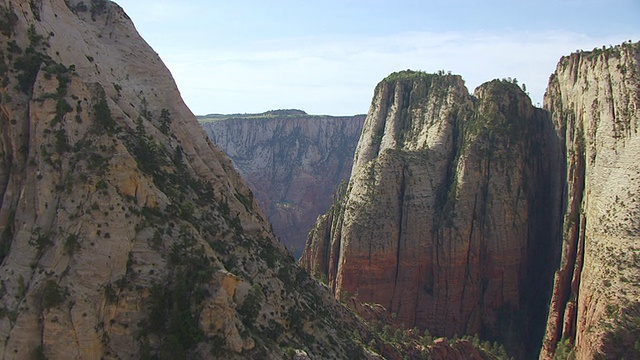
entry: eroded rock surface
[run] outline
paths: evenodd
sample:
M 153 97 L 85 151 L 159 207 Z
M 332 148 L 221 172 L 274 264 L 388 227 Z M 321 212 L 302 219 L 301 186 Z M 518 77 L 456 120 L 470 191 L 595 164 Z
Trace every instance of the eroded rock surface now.
M 110 1 L 49 0 L 19 1 L 0 0 L 0 269 L 0 359 L 124 359 L 161 358 L 282 359 L 289 351 L 315 358 L 351 358 L 373 353 L 351 336 L 361 324 L 323 288 L 298 268 L 270 230 L 268 222 L 229 159 L 211 143 L 180 96 L 172 77 L 156 53 L 143 41 L 122 9 Z
M 309 271 L 326 280 L 338 298 L 347 293 L 367 302 L 381 304 L 408 327 L 426 328 L 436 335 L 479 334 L 486 338 L 501 339 L 517 351 L 523 351 L 526 337 L 541 330 L 541 321 L 535 322 L 536 317 L 543 317 L 551 283 L 538 279 L 550 278 L 553 270 L 545 266 L 553 263 L 553 245 L 557 245 L 557 223 L 559 178 L 551 175 L 557 164 L 557 140 L 548 117 L 542 110 L 534 108 L 525 93 L 516 84 L 497 80 L 482 84 L 471 97 L 459 76 L 406 72 L 392 74 L 378 85 L 356 152 L 351 178 L 343 197 L 336 199 L 330 212 L 321 218 L 310 235 L 301 262 Z
M 616 47 L 572 54 L 561 59 L 550 80 L 544 107 L 549 110 L 562 143 L 566 160 L 563 240 L 561 265 L 555 276 L 554 289 L 541 359 L 552 359 L 558 341 L 563 341 L 563 351 L 567 352 L 574 345 L 573 351 L 577 359 L 608 358 L 640 358 L 640 179 L 640 138 L 638 134 L 640 123 L 640 45 L 628 43 Z
M 286 247 L 291 250 L 295 257 L 299 257 L 305 244 L 308 232 L 312 229 L 318 216 L 329 210 L 332 195 L 339 183 L 348 180 L 352 166 L 353 156 L 362 128 L 365 116 L 340 117 L 308 115 L 301 111 L 273 111 L 262 114 L 238 116 L 229 116 L 223 120 L 202 122 L 203 127 L 214 143 L 230 157 L 262 206 L 274 232 Z

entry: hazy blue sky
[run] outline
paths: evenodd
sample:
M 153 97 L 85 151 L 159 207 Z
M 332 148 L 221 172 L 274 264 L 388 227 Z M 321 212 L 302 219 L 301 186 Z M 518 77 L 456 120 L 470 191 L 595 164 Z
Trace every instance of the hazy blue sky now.
M 597 46 L 618 44 L 628 40 L 640 41 L 640 0 L 431 0 L 252 0 L 116 0 L 132 18 L 139 32 L 159 54 L 171 71 L 187 104 L 195 114 L 261 112 L 273 109 L 298 108 L 313 114 L 347 115 L 367 112 L 375 85 L 391 72 L 407 69 L 435 72 L 441 69 L 462 75 L 470 91 L 483 82 L 496 78 L 513 77 L 526 84 L 534 103 L 541 103 L 548 79 L 560 57 L 579 49 L 590 50 Z

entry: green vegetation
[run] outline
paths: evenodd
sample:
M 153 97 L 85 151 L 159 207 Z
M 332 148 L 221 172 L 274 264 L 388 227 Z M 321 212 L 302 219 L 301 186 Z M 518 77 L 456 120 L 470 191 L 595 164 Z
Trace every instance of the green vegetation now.
M 370 347 L 375 349 L 381 347 L 383 343 L 391 344 L 404 352 L 419 355 L 420 358 L 431 359 L 433 355 L 432 348 L 436 339 L 440 339 L 450 346 L 456 348 L 461 342 L 468 342 L 482 354 L 484 358 L 507 360 L 513 359 L 506 351 L 504 346 L 498 342 L 484 341 L 476 334 L 472 336 L 468 335 L 458 336 L 456 333 L 452 338 L 437 337 L 432 335 L 428 329 L 425 329 L 422 335 L 417 328 L 409 329 L 403 328 L 397 324 L 390 324 L 380 321 L 375 321 L 370 324 L 380 339 L 366 339 Z
M 63 129 L 59 129 L 54 132 L 55 138 L 55 142 L 54 146 L 56 151 L 58 154 L 62 154 L 71 150 L 72 148 L 69 144 L 67 134 L 66 136 L 66 131 Z
M 132 143 L 131 149 L 137 161 L 139 168 L 146 173 L 152 175 L 156 178 L 164 177 L 163 167 L 168 164 L 168 160 L 165 151 L 159 143 L 150 137 L 147 137 L 143 124 L 143 120 L 140 116 L 137 121 L 136 133 L 137 137 L 135 142 Z
M 570 339 L 564 338 L 557 343 L 556 349 L 554 355 L 553 360 L 570 360 L 575 359 L 575 354 L 573 350 L 573 345 Z
M 10 37 L 14 34 L 16 25 L 18 20 L 18 18 L 11 4 L 10 6 L 0 6 L 0 32 L 6 36 Z
M 27 95 L 31 94 L 35 80 L 40 69 L 43 64 L 47 67 L 51 67 L 56 65 L 55 61 L 43 52 L 37 49 L 48 45 L 43 36 L 37 33 L 33 23 L 28 30 L 28 35 L 30 43 L 24 53 L 21 48 L 14 42 L 9 44 L 9 53 L 21 55 L 14 61 L 14 69 L 19 72 L 17 76 L 19 89 Z M 60 65 L 63 69 L 65 67 Z
M 171 115 L 168 109 L 163 109 L 161 110 L 160 121 L 160 130 L 163 134 L 167 135 L 170 131 L 170 127 L 172 120 Z
M 53 125 L 62 120 L 62 119 L 65 114 L 73 111 L 73 108 L 69 105 L 67 101 L 61 98 L 57 100 L 56 105 L 56 115 L 53 121 Z
M 255 327 L 257 318 L 264 302 L 265 301 L 265 297 L 261 289 L 258 285 L 254 285 L 249 293 L 245 299 L 242 305 L 238 310 L 238 312 L 241 316 L 244 325 L 251 329 Z
M 608 308 L 609 312 L 612 313 L 613 320 L 613 324 L 609 326 L 610 330 L 607 334 L 604 340 L 604 344 L 603 348 L 607 358 L 616 359 L 640 359 L 640 302 L 634 302 L 618 310 Z
M 121 85 L 116 83 L 112 83 L 113 86 L 117 93 L 117 96 L 120 97 L 121 97 L 122 87 Z
M 13 241 L 14 231 L 13 226 L 15 218 L 15 211 L 11 211 L 8 216 L 5 228 L 0 235 L 0 264 L 4 259 L 8 255 Z
M 173 201 L 164 210 L 166 216 L 178 218 L 188 222 L 198 230 L 205 231 L 215 239 L 221 229 L 218 225 L 221 217 L 225 219 L 237 235 L 243 232 L 241 221 L 235 216 L 231 216 L 229 208 L 225 201 L 219 201 L 215 195 L 215 191 L 209 182 L 195 178 L 183 162 L 183 154 L 182 149 L 179 145 L 174 149 L 167 149 L 152 137 L 146 134 L 145 126 L 146 118 L 138 117 L 135 132 L 124 135 L 125 144 L 135 159 L 140 170 L 152 178 L 155 185 Z M 170 115 L 168 111 L 160 111 L 167 119 Z M 217 241 L 212 240 L 211 245 L 216 247 Z M 239 199 L 244 199 L 241 194 Z
M 82 1 L 81 1 L 75 6 L 71 5 L 68 0 L 65 0 L 65 3 L 70 10 L 76 14 L 88 11 L 89 9 L 86 4 Z
M 116 130 L 117 125 L 112 117 L 111 112 L 108 105 L 104 91 L 102 91 L 99 99 L 97 103 L 93 106 L 94 114 L 94 121 L 96 126 L 98 130 L 102 130 L 108 134 L 114 134 Z
M 37 21 L 41 21 L 40 11 L 40 7 L 36 4 L 34 0 L 30 0 L 29 4 L 32 12 Z
M 74 252 L 80 248 L 79 238 L 78 235 L 73 234 L 69 234 L 66 239 L 64 245 L 65 253 L 69 255 L 73 255 Z
M 38 345 L 34 350 L 33 358 L 36 360 L 45 360 L 47 359 L 42 345 Z
M 100 15 L 104 13 L 106 9 L 107 1 L 105 0 L 91 0 L 90 6 L 90 10 L 92 18 L 95 22 L 97 14 L 98 15 Z
M 151 287 L 149 299 L 150 311 L 148 319 L 140 324 L 141 332 L 140 337 L 144 340 L 150 334 L 155 334 L 162 339 L 162 345 L 159 351 L 159 358 L 174 359 L 187 358 L 188 352 L 198 343 L 204 340 L 204 334 L 199 327 L 199 319 L 203 302 L 208 293 L 205 288 L 215 270 L 210 259 L 206 255 L 203 247 L 197 245 L 196 241 L 185 228 L 180 231 L 180 240 L 172 245 L 169 257 L 169 265 L 171 276 L 168 284 L 157 284 Z
M 527 101 L 526 95 L 522 90 L 512 79 L 502 80 L 496 80 L 481 85 L 478 91 L 483 91 L 483 96 L 479 103 L 476 113 L 464 124 L 462 129 L 465 142 L 470 139 L 477 139 L 481 142 L 473 141 L 488 155 L 506 146 L 523 143 L 523 140 L 529 138 L 529 133 L 533 126 L 528 126 L 529 120 L 523 116 L 527 113 L 520 112 L 520 104 Z
M 317 115 L 310 115 L 301 110 L 273 110 L 262 113 L 240 114 L 210 114 L 196 117 L 200 123 L 206 123 L 230 120 L 250 120 L 281 119 L 296 119 L 300 118 L 309 119 L 317 119 L 330 117 L 331 116 Z
M 237 199 L 242 203 L 247 211 L 252 211 L 253 209 L 253 194 L 251 191 L 246 195 L 238 191 L 237 190 L 234 194 Z
M 437 75 L 421 71 L 408 70 L 402 70 L 404 71 L 395 72 L 387 76 L 382 82 L 392 82 L 409 80 L 413 81 L 419 79 L 431 79 Z
M 66 296 L 64 292 L 55 280 L 50 279 L 46 281 L 43 291 L 42 298 L 42 304 L 45 309 L 48 309 L 60 305 L 64 301 Z
M 17 301 L 18 300 L 22 299 L 26 294 L 26 285 L 24 281 L 24 279 L 22 275 L 19 275 L 18 278 L 18 287 L 16 297 Z
M 28 47 L 22 56 L 16 59 L 14 66 L 16 70 L 20 72 L 17 76 L 20 90 L 26 94 L 31 94 L 37 75 L 42 63 L 48 60 L 47 56 L 37 51 L 32 47 Z
M 460 77 L 456 75 L 452 75 L 450 71 L 446 72 L 444 70 L 440 70 L 435 73 L 429 73 L 422 71 L 417 71 L 408 69 L 401 71 L 392 73 L 382 80 L 381 83 L 388 82 L 409 81 L 426 80 L 428 84 L 434 81 L 440 81 L 444 80 L 447 81 L 450 79 Z
M 38 227 L 33 231 L 32 236 L 30 243 L 31 245 L 35 246 L 40 255 L 44 250 L 44 249 L 54 244 L 52 240 L 54 234 L 51 232 L 42 232 L 42 229 Z
M 72 70 L 61 64 L 56 63 L 53 59 L 38 49 L 49 45 L 43 36 L 37 33 L 33 23 L 28 30 L 28 36 L 31 43 L 24 52 L 15 42 L 9 44 L 9 53 L 19 55 L 16 59 L 13 66 L 18 73 L 17 77 L 18 83 L 18 88 L 24 93 L 28 95 L 32 93 L 34 84 L 40 69 L 44 66 L 44 76 L 48 79 L 55 75 L 57 77 L 58 83 L 56 94 L 51 95 L 49 94 L 44 96 L 47 97 L 57 99 L 56 108 L 56 116 L 52 124 L 53 125 L 60 121 L 65 114 L 73 110 L 71 106 L 64 100 L 67 90 L 68 85 L 71 81 L 70 74 Z
M 10 79 L 7 75 L 9 71 L 9 67 L 6 61 L 7 59 L 4 52 L 0 48 L 0 74 L 1 84 L 3 87 L 7 87 L 9 83 Z M 1 119 L 3 123 L 7 121 L 6 116 L 7 115 L 3 115 Z M 8 102 L 10 102 L 7 98 L 8 95 L 5 95 L 4 100 Z M 1 99 L 0 99 L 1 102 L 3 100 Z
M 87 162 L 87 167 L 89 171 L 96 172 L 97 175 L 104 175 L 105 170 L 108 163 L 109 159 L 100 153 L 96 152 L 90 152 L 86 154 Z M 76 149 L 81 147 L 77 146 L 73 148 Z
M 622 45 L 608 46 L 604 45 L 600 47 L 596 47 L 590 51 L 585 51 L 580 49 L 576 50 L 572 56 L 576 55 L 591 59 L 603 56 L 606 58 L 611 57 L 620 58 L 623 51 L 629 50 L 636 51 L 640 46 L 640 42 L 634 42 L 630 40 L 621 44 Z M 561 65 L 565 68 L 570 63 L 571 56 L 566 56 L 561 59 Z

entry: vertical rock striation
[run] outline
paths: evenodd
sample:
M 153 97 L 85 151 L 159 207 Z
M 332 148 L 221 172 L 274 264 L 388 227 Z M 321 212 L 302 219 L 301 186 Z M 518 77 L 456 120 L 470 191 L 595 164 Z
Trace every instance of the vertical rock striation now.
M 276 235 L 298 258 L 304 247 L 307 234 L 313 227 L 318 216 L 328 210 L 331 204 L 331 196 L 339 183 L 349 178 L 354 154 L 365 116 L 342 117 L 312 116 L 300 111 L 273 111 L 263 114 L 252 115 L 248 118 L 234 117 L 219 121 L 203 122 L 202 126 L 215 144 L 231 158 L 264 209 Z
M 544 318 L 550 284 L 536 278 L 552 271 L 543 265 L 553 262 L 553 245 L 557 238 L 558 193 L 559 183 L 551 175 L 557 164 L 556 138 L 548 118 L 542 110 L 532 107 L 530 100 L 516 84 L 496 80 L 483 84 L 470 96 L 460 76 L 435 75 L 406 71 L 390 75 L 377 86 L 356 152 L 351 179 L 343 197 L 336 200 L 330 212 L 321 218 L 310 235 L 301 262 L 309 271 L 326 278 L 338 298 L 348 292 L 363 301 L 381 304 L 407 326 L 425 328 L 438 335 L 475 334 L 505 341 L 513 349 L 524 352 L 523 343 L 535 347 L 535 340 L 528 343 L 525 337 L 542 338 L 539 318 Z
M 628 43 L 612 48 L 578 53 L 562 58 L 550 80 L 545 99 L 545 107 L 550 113 L 562 143 L 566 162 L 566 183 L 564 191 L 563 238 L 561 265 L 556 274 L 541 360 L 553 358 L 558 342 L 562 341 L 563 351 L 572 344 L 577 359 L 605 358 L 637 358 L 640 354 L 640 244 L 640 139 L 638 132 L 640 121 L 640 45 Z

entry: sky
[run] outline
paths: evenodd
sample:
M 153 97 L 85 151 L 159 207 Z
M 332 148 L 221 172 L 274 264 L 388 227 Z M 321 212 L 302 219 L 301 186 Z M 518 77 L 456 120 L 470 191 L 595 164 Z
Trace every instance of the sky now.
M 514 78 L 525 84 L 534 105 L 541 103 L 549 78 L 561 57 L 576 51 L 640 40 L 640 0 L 321 0 L 115 0 L 130 16 L 138 31 L 160 56 L 171 72 L 186 103 L 195 115 L 245 113 L 257 113 L 278 109 L 301 109 L 311 114 L 350 115 L 367 113 L 376 84 L 392 72 L 409 69 L 434 73 L 442 69 L 462 76 L 470 93 L 481 83 L 498 78 Z

